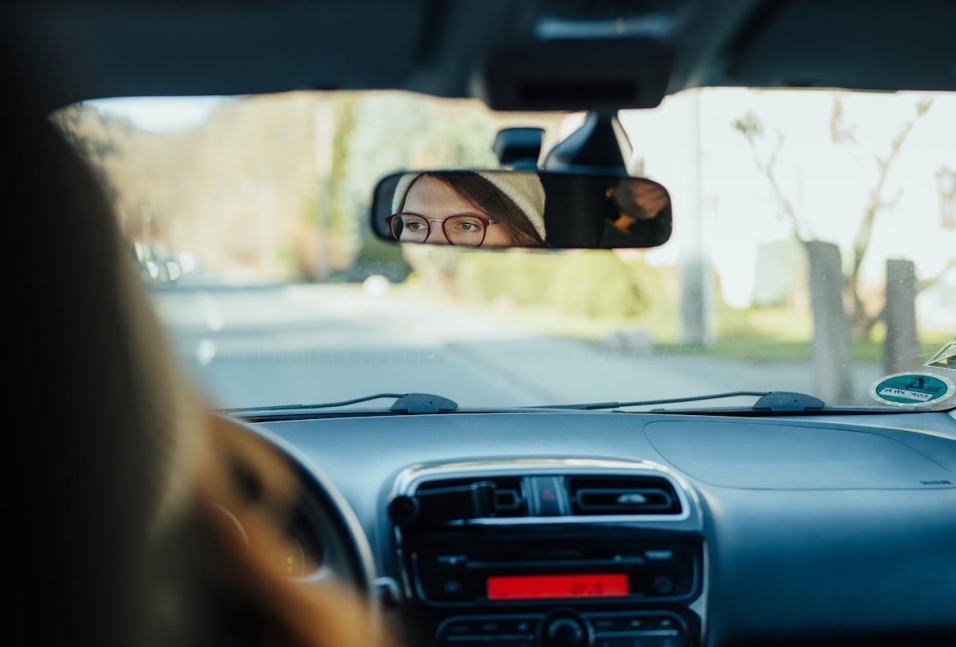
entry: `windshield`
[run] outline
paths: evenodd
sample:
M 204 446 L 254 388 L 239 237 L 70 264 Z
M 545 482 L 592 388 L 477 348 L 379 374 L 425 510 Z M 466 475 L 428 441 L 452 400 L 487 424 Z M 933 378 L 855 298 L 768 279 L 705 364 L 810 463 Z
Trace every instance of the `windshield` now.
M 500 167 L 492 146 L 501 127 L 542 127 L 544 152 L 582 125 L 585 114 L 494 114 L 477 101 L 445 100 L 398 92 L 296 93 L 235 98 L 113 100 L 74 105 L 55 113 L 54 120 L 95 169 L 114 203 L 119 223 L 179 359 L 218 407 L 234 408 L 344 401 L 375 393 L 434 392 L 468 409 L 678 398 L 732 391 L 797 391 L 817 396 L 830 405 L 892 407 L 922 401 L 879 396 L 895 390 L 926 395 L 923 384 L 950 384 L 955 372 L 942 348 L 956 336 L 956 106 L 955 95 L 705 89 L 669 97 L 656 109 L 619 113 L 629 144 L 628 171 L 666 185 L 672 198 L 673 235 L 654 249 L 531 251 L 402 246 L 379 241 L 368 224 L 375 182 L 389 173 L 411 169 Z M 743 398 L 676 406 L 751 405 L 754 397 Z M 949 408 L 954 400 L 941 394 L 925 406 Z M 391 403 L 371 401 L 353 406 L 378 409 Z

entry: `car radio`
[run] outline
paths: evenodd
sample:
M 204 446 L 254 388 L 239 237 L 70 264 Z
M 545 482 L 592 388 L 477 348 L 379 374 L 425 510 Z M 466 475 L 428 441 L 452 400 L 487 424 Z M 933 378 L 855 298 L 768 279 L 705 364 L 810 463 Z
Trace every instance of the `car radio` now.
M 628 529 L 582 526 L 547 525 L 534 528 L 503 526 L 422 535 L 407 543 L 411 579 L 418 595 L 425 602 L 441 606 L 462 606 L 480 604 L 487 606 L 523 606 L 549 600 L 590 604 L 612 601 L 619 603 L 655 601 L 670 602 L 691 600 L 699 591 L 702 548 L 698 538 Z
M 692 647 L 700 644 L 703 620 L 700 611 L 705 576 L 702 522 L 692 490 L 664 470 L 647 464 L 594 461 L 523 461 L 498 464 L 460 464 L 408 471 L 398 481 L 388 504 L 408 604 L 416 608 L 433 647 Z

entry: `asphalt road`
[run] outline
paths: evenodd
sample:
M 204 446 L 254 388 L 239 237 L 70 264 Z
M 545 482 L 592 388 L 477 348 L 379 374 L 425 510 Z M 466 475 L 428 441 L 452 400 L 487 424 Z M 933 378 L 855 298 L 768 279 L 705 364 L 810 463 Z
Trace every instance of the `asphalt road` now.
M 341 401 L 379 392 L 428 392 L 451 398 L 464 407 L 501 407 L 668 398 L 740 390 L 783 390 L 814 391 L 810 367 L 802 364 L 759 363 L 689 355 L 665 356 L 650 350 L 623 350 L 579 340 L 542 337 L 530 329 L 496 320 L 493 314 L 431 302 L 403 300 L 389 293 L 372 295 L 346 285 L 280 285 L 246 289 L 180 287 L 152 292 L 154 302 L 167 330 L 176 356 L 217 405 L 224 408 Z M 858 367 L 854 386 L 861 404 L 869 403 L 865 390 L 878 376 L 878 367 Z M 750 404 L 753 398 L 713 401 L 713 405 Z M 363 406 L 388 406 L 391 402 L 383 400 Z

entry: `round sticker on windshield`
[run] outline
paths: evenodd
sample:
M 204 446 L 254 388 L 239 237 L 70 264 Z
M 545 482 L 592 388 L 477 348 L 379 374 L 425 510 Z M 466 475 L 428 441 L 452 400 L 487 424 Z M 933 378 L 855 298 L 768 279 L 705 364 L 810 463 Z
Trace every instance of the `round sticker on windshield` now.
M 870 389 L 870 395 L 878 401 L 894 405 L 911 405 L 926 404 L 943 400 L 952 396 L 956 389 L 953 382 L 946 378 L 927 373 L 900 373 L 881 378 Z

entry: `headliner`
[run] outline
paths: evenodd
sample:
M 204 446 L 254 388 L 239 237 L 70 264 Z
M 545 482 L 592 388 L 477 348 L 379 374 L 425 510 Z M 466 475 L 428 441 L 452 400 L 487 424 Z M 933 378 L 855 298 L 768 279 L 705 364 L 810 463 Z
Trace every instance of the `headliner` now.
M 811 87 L 874 90 L 956 90 L 956 3 L 942 0 L 567 0 L 543 3 L 532 0 L 321 0 L 216 0 L 159 2 L 155 0 L 97 0 L 28 2 L 21 0 L 3 8 L 4 36 L 50 109 L 80 100 L 110 97 L 236 95 L 307 89 L 402 89 L 449 97 L 479 96 L 498 109 L 568 109 L 654 106 L 665 95 L 700 86 Z M 578 70 L 549 54 L 569 39 L 576 40 Z M 516 66 L 485 66 L 486 61 L 514 56 Z M 582 105 L 581 96 L 593 96 L 597 105 Z

